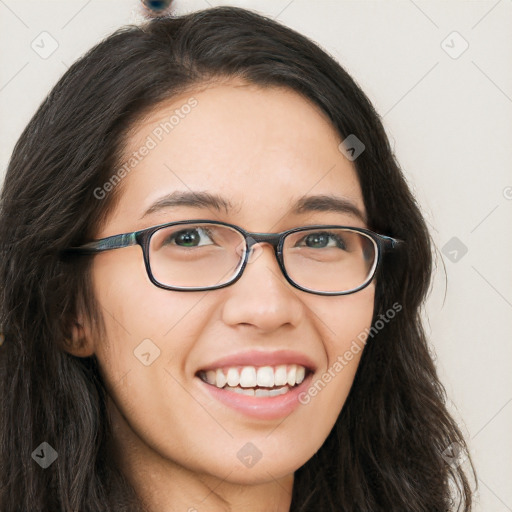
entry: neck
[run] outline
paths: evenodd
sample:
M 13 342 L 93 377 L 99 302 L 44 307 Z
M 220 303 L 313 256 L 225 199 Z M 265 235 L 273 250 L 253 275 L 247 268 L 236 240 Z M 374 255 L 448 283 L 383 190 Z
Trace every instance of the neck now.
M 143 441 L 131 428 L 112 400 L 108 399 L 108 406 L 113 432 L 113 449 L 119 466 L 145 505 L 147 512 L 269 512 L 289 512 L 293 485 L 293 473 L 281 479 L 271 479 L 267 482 L 254 484 L 241 484 L 230 482 L 231 472 L 223 477 L 196 472 L 161 455 Z

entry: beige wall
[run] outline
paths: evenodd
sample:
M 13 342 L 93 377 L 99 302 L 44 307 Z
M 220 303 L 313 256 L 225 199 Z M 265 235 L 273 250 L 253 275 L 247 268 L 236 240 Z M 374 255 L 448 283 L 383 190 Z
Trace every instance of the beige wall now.
M 346 67 L 370 97 L 381 114 L 398 157 L 422 207 L 438 246 L 438 270 L 425 316 L 441 376 L 451 400 L 452 410 L 469 438 L 480 479 L 479 512 L 502 512 L 512 509 L 512 436 L 512 374 L 509 367 L 512 360 L 512 268 L 510 264 L 512 249 L 512 36 L 512 2 L 411 1 L 363 2 L 297 0 L 220 2 L 201 0 L 177 0 L 176 7 L 180 13 L 222 3 L 251 7 L 273 16 L 315 39 Z M 70 64 L 89 47 L 120 25 L 138 20 L 138 4 L 135 0 L 6 0 L 0 3 L 0 181 L 5 171 L 11 151 L 21 131 L 45 95 Z M 51 56 L 44 55 L 52 50 L 52 45 L 59 44 Z M 39 47 L 40 56 L 31 46 Z

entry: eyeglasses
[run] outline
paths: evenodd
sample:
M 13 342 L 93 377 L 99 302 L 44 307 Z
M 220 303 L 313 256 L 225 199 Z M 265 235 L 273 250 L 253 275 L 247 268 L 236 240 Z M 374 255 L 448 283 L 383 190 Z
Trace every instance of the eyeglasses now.
M 403 241 L 362 228 L 333 225 L 315 225 L 300 227 L 277 233 L 250 233 L 239 227 L 225 222 L 206 220 L 187 220 L 168 223 L 129 233 L 112 236 L 70 248 L 67 252 L 90 254 L 136 245 L 141 246 L 148 277 L 153 284 L 164 289 L 179 291 L 202 291 L 222 288 L 237 282 L 249 262 L 254 261 L 256 244 L 268 243 L 273 246 L 277 260 L 286 280 L 298 290 L 321 295 L 344 295 L 356 292 L 366 287 L 372 280 L 381 261 L 383 251 L 396 248 Z

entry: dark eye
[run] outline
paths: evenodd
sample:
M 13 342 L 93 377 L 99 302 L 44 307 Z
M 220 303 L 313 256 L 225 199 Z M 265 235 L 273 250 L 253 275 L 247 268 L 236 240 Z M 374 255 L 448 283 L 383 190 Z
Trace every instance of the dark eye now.
M 314 248 L 318 248 L 335 247 L 343 249 L 345 248 L 345 244 L 339 235 L 333 233 L 325 232 L 317 232 L 306 235 L 303 239 L 307 247 Z
M 177 246 L 188 247 L 195 247 L 205 245 L 209 245 L 208 239 L 212 243 L 212 241 L 206 229 L 202 228 L 193 228 L 179 231 L 168 238 L 166 244 L 171 244 L 173 241 Z M 205 242 L 203 238 L 204 237 L 208 238 Z

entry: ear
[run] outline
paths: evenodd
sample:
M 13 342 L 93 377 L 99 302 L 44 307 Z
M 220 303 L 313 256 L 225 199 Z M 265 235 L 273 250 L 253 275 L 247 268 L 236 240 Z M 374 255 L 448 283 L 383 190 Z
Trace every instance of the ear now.
M 63 349 L 67 352 L 77 357 L 89 357 L 93 355 L 95 351 L 94 339 L 92 335 L 92 330 L 87 325 L 87 323 L 81 315 L 78 318 L 70 322 L 70 325 L 67 331 L 69 333 L 64 342 Z
M 70 347 L 68 347 L 68 352 L 78 357 L 89 357 L 93 355 L 95 350 L 94 344 L 92 339 L 87 330 L 82 323 L 78 322 L 74 322 L 71 328 L 71 334 Z

